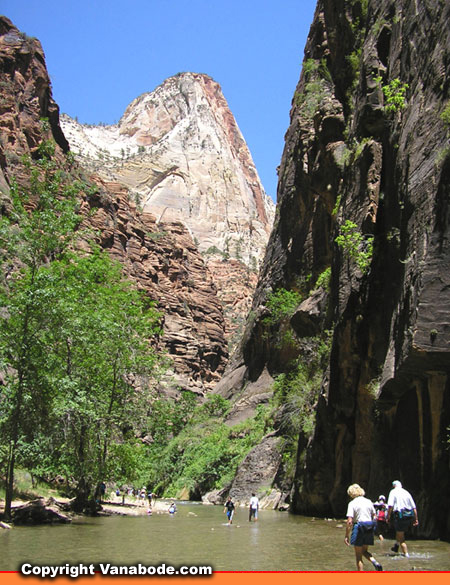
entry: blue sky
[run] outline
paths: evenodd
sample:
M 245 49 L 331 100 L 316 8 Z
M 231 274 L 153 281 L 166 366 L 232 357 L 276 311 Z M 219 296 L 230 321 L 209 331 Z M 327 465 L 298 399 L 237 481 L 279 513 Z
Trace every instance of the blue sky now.
M 269 195 L 276 197 L 276 168 L 280 163 L 292 97 L 300 75 L 304 48 L 316 5 L 315 0 L 2 0 L 0 10 L 23 32 L 40 40 L 43 46 L 52 83 L 53 95 L 61 110 L 84 123 L 113 123 L 118 121 L 129 103 L 140 94 L 153 90 L 167 78 L 179 72 L 190 71 L 208 74 L 219 83 L 249 147 L 264 187 Z

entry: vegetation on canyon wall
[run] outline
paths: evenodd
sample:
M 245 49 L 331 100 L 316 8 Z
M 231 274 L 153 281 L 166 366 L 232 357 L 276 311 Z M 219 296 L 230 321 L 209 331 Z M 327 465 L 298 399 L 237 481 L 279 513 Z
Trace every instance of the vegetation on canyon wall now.
M 148 450 L 146 473 L 146 479 L 155 491 L 173 497 L 182 495 L 191 499 L 200 499 L 203 494 L 214 489 L 221 489 L 231 483 L 239 465 L 251 448 L 260 442 L 270 424 L 268 408 L 259 407 L 257 415 L 231 427 L 224 423 L 224 417 L 230 409 L 230 402 L 218 395 L 210 395 L 204 403 L 192 409 L 190 402 L 185 396 L 180 403 L 174 404 L 165 400 L 153 405 L 152 411 L 155 415 L 159 408 L 159 414 L 152 417 L 150 424 L 152 428 L 154 441 Z M 183 425 L 177 425 L 180 415 L 180 411 L 185 413 Z M 165 432 L 161 433 L 155 432 L 156 425 L 161 428 L 161 423 Z

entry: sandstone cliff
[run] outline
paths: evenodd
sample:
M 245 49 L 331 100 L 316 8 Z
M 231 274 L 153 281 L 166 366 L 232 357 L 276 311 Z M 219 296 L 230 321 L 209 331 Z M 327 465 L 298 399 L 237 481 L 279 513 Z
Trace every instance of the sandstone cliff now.
M 25 154 L 36 156 L 39 145 L 44 138 L 53 138 L 57 144 L 56 157 L 69 150 L 69 146 L 59 126 L 59 110 L 51 95 L 50 82 L 46 68 L 44 52 L 39 41 L 29 37 L 17 30 L 7 18 L 0 17 L 0 70 L 1 74 L 0 87 L 0 189 L 3 196 L 9 192 L 8 186 L 12 173 L 20 175 L 22 167 L 20 157 Z M 48 125 L 42 123 L 42 119 L 48 119 Z
M 97 177 L 97 188 L 84 195 L 81 208 L 86 217 L 84 225 L 97 230 L 99 243 L 123 264 L 125 273 L 156 302 L 164 317 L 164 334 L 161 341 L 173 364 L 167 380 L 169 390 L 179 387 L 202 393 L 216 383 L 225 367 L 228 355 L 223 309 L 210 273 L 187 228 L 173 217 L 165 217 L 156 222 L 156 217 L 147 211 L 138 210 L 127 189 L 117 182 L 103 181 Z M 8 213 L 9 186 L 14 176 L 25 188 L 29 180 L 29 171 L 22 161 L 22 155 L 39 158 L 42 140 L 54 140 L 54 157 L 64 170 L 67 181 L 78 177 L 83 171 L 65 156 L 70 149 L 59 124 L 59 110 L 53 99 L 43 51 L 40 43 L 17 30 L 6 17 L 0 17 L 0 171 L 1 213 Z
M 168 79 L 154 91 L 139 96 L 128 106 L 117 126 L 83 125 L 65 115 L 61 119 L 62 128 L 81 165 L 103 181 L 117 182 L 130 190 L 131 197 L 144 213 L 152 213 L 158 222 L 182 222 L 190 233 L 210 270 L 225 311 L 226 333 L 233 346 L 250 307 L 258 270 L 273 222 L 274 204 L 264 191 L 247 146 L 218 84 L 207 75 L 182 73 Z
M 276 218 L 255 296 L 252 321 L 248 323 L 241 350 L 234 358 L 234 368 L 221 383 L 219 392 L 238 395 L 237 401 L 245 402 L 246 390 L 264 376 L 296 371 L 300 364 L 309 366 L 315 338 L 325 340 L 324 331 L 331 331 L 331 348 L 316 395 L 316 417 L 314 433 L 301 429 L 291 506 L 299 513 L 344 515 L 347 485 L 355 481 L 362 484 L 372 499 L 389 490 L 392 479 L 400 479 L 416 498 L 421 518 L 420 535 L 450 537 L 448 426 L 450 422 L 449 379 L 450 367 L 448 210 L 450 170 L 449 126 L 450 122 L 449 32 L 450 6 L 438 0 L 398 0 L 338 1 L 319 0 L 305 51 L 302 74 L 293 99 L 290 124 L 280 169 Z M 267 317 L 277 290 L 297 294 L 297 306 L 278 314 L 276 328 Z M 290 333 L 280 339 L 280 330 Z
M 85 168 L 91 168 L 105 180 L 116 180 L 130 189 L 144 211 L 153 212 L 158 221 L 173 220 L 185 223 L 202 252 L 212 247 L 244 261 L 247 265 L 259 264 L 271 227 L 274 206 L 270 198 L 265 194 L 247 146 L 218 84 L 207 75 L 184 73 L 168 79 L 153 92 L 141 95 L 128 106 L 119 123 L 113 126 L 88 126 L 79 124 L 67 116 L 62 117 L 62 127 L 72 149 L 84 163 Z

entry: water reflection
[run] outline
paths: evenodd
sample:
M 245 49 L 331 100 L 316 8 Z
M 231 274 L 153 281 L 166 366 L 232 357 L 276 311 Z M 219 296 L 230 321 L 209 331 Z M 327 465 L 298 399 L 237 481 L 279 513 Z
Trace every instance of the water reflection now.
M 258 523 L 249 523 L 246 509 L 236 510 L 232 526 L 228 526 L 221 507 L 179 505 L 177 514 L 173 517 L 167 514 L 137 517 L 115 517 L 79 520 L 64 526 L 17 527 L 12 530 L 0 532 L 0 570 L 16 570 L 23 561 L 38 564 L 88 563 L 137 564 L 155 565 L 163 562 L 173 565 L 212 565 L 215 570 L 354 570 L 354 550 L 344 545 L 344 529 L 342 521 L 330 521 L 293 516 L 281 512 L 261 511 Z M 385 569 L 397 571 L 420 570 L 450 570 L 450 544 L 437 541 L 409 541 L 410 559 L 391 554 L 392 540 L 374 544 L 373 550 Z

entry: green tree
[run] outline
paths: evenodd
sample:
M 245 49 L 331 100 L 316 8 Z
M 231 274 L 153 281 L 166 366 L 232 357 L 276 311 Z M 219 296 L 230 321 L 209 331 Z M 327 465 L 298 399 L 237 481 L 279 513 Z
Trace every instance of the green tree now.
M 400 79 L 396 78 L 384 85 L 382 83 L 382 78 L 380 74 L 375 79 L 381 88 L 386 102 L 384 108 L 388 112 L 396 112 L 402 110 L 406 107 L 406 93 L 410 86 L 406 83 L 402 83 Z
M 10 518 L 14 481 L 14 470 L 18 458 L 25 462 L 35 460 L 37 469 L 57 471 L 77 480 L 77 506 L 83 508 L 93 502 L 97 483 L 113 474 L 112 466 L 114 462 L 127 471 L 133 463 L 127 443 L 134 444 L 137 431 L 145 425 L 152 384 L 157 377 L 161 363 L 151 341 L 160 333 L 159 316 L 151 302 L 124 279 L 119 265 L 111 260 L 107 253 L 92 246 L 90 253 L 74 252 L 81 219 L 78 213 L 79 194 L 87 186 L 80 183 L 64 184 L 62 173 L 51 160 L 52 152 L 49 146 L 42 150 L 42 158 L 36 163 L 27 162 L 30 172 L 30 186 L 26 191 L 13 182 L 11 188 L 11 206 L 8 216 L 0 218 L 0 247 L 3 280 L 0 284 L 0 367 L 5 381 L 0 388 L 0 434 L 4 447 L 0 450 L 6 465 L 5 516 Z
M 159 322 L 160 316 L 151 303 L 122 276 L 121 267 L 110 259 L 106 252 L 97 249 L 85 257 L 70 255 L 52 265 L 57 301 L 53 313 L 55 322 L 50 345 L 58 374 L 59 392 L 55 401 L 53 415 L 60 430 L 55 442 L 58 463 L 69 469 L 69 473 L 77 479 L 77 507 L 81 509 L 93 504 L 96 488 L 100 481 L 114 478 L 114 470 L 110 464 L 110 447 L 131 441 L 145 426 L 154 385 L 163 365 L 151 342 L 160 332 Z M 114 447 L 114 457 L 116 461 L 120 454 L 126 455 L 126 449 Z
M 302 301 L 302 297 L 300 293 L 292 290 L 288 290 L 284 288 L 281 288 L 269 294 L 265 304 L 270 311 L 270 316 L 266 317 L 267 322 L 272 325 L 285 318 L 290 318 Z
M 9 215 L 0 217 L 0 260 L 3 274 L 0 289 L 0 299 L 2 310 L 0 316 L 0 367 L 6 374 L 0 397 L 0 431 L 6 443 L 6 476 L 5 517 L 10 518 L 14 479 L 14 471 L 19 441 L 36 429 L 49 400 L 51 392 L 49 384 L 48 368 L 49 364 L 44 339 L 49 323 L 46 308 L 50 300 L 46 295 L 45 276 L 41 269 L 52 259 L 63 253 L 71 243 L 74 232 L 79 224 L 77 193 L 81 185 L 63 185 L 62 174 L 48 158 L 51 154 L 51 143 L 42 150 L 42 159 L 33 165 L 27 161 L 30 171 L 30 186 L 27 193 L 13 181 L 10 189 L 11 207 Z

